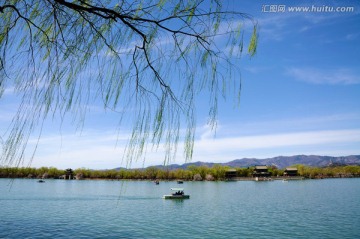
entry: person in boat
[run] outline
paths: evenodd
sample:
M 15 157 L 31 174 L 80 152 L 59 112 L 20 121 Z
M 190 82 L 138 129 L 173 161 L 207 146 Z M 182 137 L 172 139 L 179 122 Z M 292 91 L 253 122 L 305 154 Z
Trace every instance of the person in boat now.
M 175 195 L 184 195 L 184 192 L 179 190 L 179 191 L 176 192 Z

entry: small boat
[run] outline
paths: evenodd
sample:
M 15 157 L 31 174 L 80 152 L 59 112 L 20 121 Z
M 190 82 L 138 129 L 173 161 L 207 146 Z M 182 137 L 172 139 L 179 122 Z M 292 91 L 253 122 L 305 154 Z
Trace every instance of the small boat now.
M 255 181 L 273 181 L 273 179 L 272 178 L 264 177 L 255 177 Z
M 185 195 L 184 193 L 184 189 L 182 188 L 171 188 L 172 193 L 169 195 L 163 195 L 163 198 L 166 199 L 189 199 L 190 197 L 190 195 Z
M 40 183 L 44 183 L 45 181 L 41 179 L 37 181 Z
M 157 179 L 155 182 L 156 185 L 159 185 L 159 181 Z
M 183 181 L 179 180 L 176 182 L 179 184 L 183 184 Z

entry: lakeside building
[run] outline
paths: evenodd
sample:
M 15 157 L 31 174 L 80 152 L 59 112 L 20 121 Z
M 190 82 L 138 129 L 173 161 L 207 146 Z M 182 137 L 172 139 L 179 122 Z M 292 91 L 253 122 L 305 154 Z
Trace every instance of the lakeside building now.
M 237 178 L 237 173 L 236 169 L 228 169 L 227 171 L 226 169 L 225 175 L 225 179 L 229 181 L 234 180 L 235 180 L 236 176 Z
M 284 172 L 284 176 L 297 176 L 298 174 L 298 169 L 296 168 L 286 168 Z
M 268 171 L 268 167 L 265 165 L 258 165 L 256 166 L 255 167 L 253 173 L 253 177 L 270 177 L 270 172 Z

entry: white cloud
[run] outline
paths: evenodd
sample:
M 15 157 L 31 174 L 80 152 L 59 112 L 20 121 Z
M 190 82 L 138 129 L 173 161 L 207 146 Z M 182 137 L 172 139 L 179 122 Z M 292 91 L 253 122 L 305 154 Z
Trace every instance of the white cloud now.
M 204 125 L 200 130 L 201 131 L 200 135 L 200 139 L 203 140 L 207 139 L 211 139 L 215 137 L 215 129 L 214 129 L 208 124 Z M 218 126 L 217 129 L 218 130 L 220 126 Z
M 232 133 L 232 135 L 237 133 L 246 132 L 252 132 L 253 135 L 255 131 L 256 132 L 283 132 L 284 130 L 301 131 L 308 131 L 324 129 L 324 127 L 329 128 L 339 127 L 339 126 L 355 124 L 360 126 L 360 114 L 355 112 L 353 113 L 345 113 L 325 115 L 317 115 L 292 118 L 281 118 L 271 119 L 264 121 L 258 121 L 244 122 L 237 126 L 228 126 L 226 130 L 226 134 Z M 233 129 L 238 129 L 237 131 Z
M 258 19 L 260 39 L 265 41 L 270 40 L 277 41 L 281 41 L 284 39 L 284 35 L 288 34 L 288 30 L 286 29 L 290 16 L 288 15 L 275 15 L 271 17 L 261 18 Z
M 297 14 L 302 17 L 313 26 L 322 25 L 332 26 L 335 22 L 343 21 L 342 20 L 346 19 L 342 13 L 337 13 L 329 14 L 323 13 L 325 14 L 319 14 L 319 12 L 318 12 L 311 14 L 304 14 L 300 12 Z M 348 12 L 347 15 L 348 16 L 356 15 L 358 13 L 352 12 Z
M 289 12 L 281 14 L 264 14 L 263 17 L 258 18 L 259 28 L 260 26 L 259 34 L 261 40 L 270 41 L 282 41 L 287 39 L 290 34 L 303 34 L 308 31 L 314 29 L 319 29 L 325 26 L 331 26 L 345 19 L 343 14 L 305 14 L 302 12 Z M 345 38 L 349 40 L 358 37 L 354 34 L 350 34 Z M 348 13 L 347 17 L 350 16 L 357 13 Z
M 271 67 L 267 66 L 247 66 L 243 68 L 245 69 L 243 70 L 245 70 L 253 74 L 263 73 L 272 69 Z
M 274 134 L 264 135 L 248 136 L 227 138 L 208 140 L 210 139 L 200 140 L 197 144 L 198 148 L 229 150 L 238 148 L 243 149 L 269 148 L 278 147 L 300 145 L 311 145 L 331 143 L 338 142 L 360 142 L 360 130 L 334 130 L 330 131 L 320 131 L 300 132 L 294 133 Z
M 132 41 L 128 44 L 124 46 L 121 46 L 115 49 L 117 53 L 115 54 L 118 54 L 132 56 L 134 51 L 135 51 L 136 46 L 142 46 L 143 43 L 142 40 L 136 40 Z M 153 49 L 161 50 L 162 48 L 167 49 L 169 45 L 171 45 L 170 46 L 174 44 L 174 40 L 171 35 L 166 36 L 166 34 L 161 35 L 163 36 L 158 37 L 154 43 L 153 44 Z M 114 52 L 110 51 L 105 52 L 105 56 L 113 57 L 114 55 L 115 57 Z
M 334 85 L 338 84 L 347 85 L 356 84 L 360 84 L 360 78 L 359 74 L 350 69 L 345 68 L 331 69 L 327 70 L 323 69 L 307 68 L 309 67 L 302 68 L 298 68 L 294 67 L 287 70 L 287 74 L 295 78 L 295 79 L 313 84 L 329 84 Z
M 271 157 L 281 155 L 310 154 L 333 155 L 338 155 L 357 154 L 360 147 L 360 128 L 349 130 L 320 130 L 297 132 L 273 133 L 265 134 L 260 132 L 258 135 L 238 136 L 232 136 L 226 135 L 219 137 L 213 137 L 213 133 L 208 126 L 200 129 L 200 136 L 195 142 L 194 155 L 192 161 L 225 162 L 238 158 L 247 157 Z M 31 166 L 35 167 L 48 166 L 53 166 L 59 168 L 78 168 L 82 167 L 94 169 L 109 169 L 119 167 L 140 167 L 163 164 L 164 160 L 165 151 L 161 144 L 157 150 L 151 150 L 152 146 L 148 147 L 149 150 L 144 157 L 130 164 L 123 156 L 125 146 L 129 135 L 127 134 L 118 134 L 111 132 L 91 131 L 93 132 L 84 132 L 80 135 L 55 135 L 41 138 L 39 144 L 37 152 Z M 178 148 L 176 158 L 169 163 L 183 164 L 185 161 L 182 154 L 183 150 L 183 146 L 180 141 Z M 239 135 L 236 131 L 233 135 Z M 34 145 L 36 141 L 30 141 Z
M 10 95 L 14 94 L 15 90 L 15 87 L 7 87 L 9 88 L 5 88 L 3 93 L 4 97 L 6 95 Z
M 329 152 L 326 154 L 331 154 L 331 152 L 344 152 L 345 155 L 348 152 L 360 153 L 348 146 L 354 144 L 360 147 L 360 129 L 356 129 L 354 130 L 341 130 L 319 131 L 300 132 L 292 133 L 275 134 L 248 136 L 242 136 L 238 137 L 210 139 L 200 140 L 195 143 L 195 151 L 194 160 L 208 161 L 212 161 L 216 162 L 236 159 L 242 157 L 257 157 L 261 156 L 266 157 L 270 157 L 287 154 L 289 155 L 318 153 Z
M 125 143 L 129 136 L 128 134 L 116 134 L 116 132 L 86 131 L 88 132 L 82 132 L 81 135 L 75 134 L 54 135 L 44 136 L 40 138 L 34 160 L 32 162 L 32 167 L 51 166 L 62 168 L 78 168 L 82 167 L 89 168 L 114 168 L 120 166 L 123 155 Z M 33 149 L 37 142 L 36 138 L 29 141 L 29 150 Z
M 309 30 L 311 28 L 308 26 L 304 26 L 298 31 L 301 33 L 302 33 Z

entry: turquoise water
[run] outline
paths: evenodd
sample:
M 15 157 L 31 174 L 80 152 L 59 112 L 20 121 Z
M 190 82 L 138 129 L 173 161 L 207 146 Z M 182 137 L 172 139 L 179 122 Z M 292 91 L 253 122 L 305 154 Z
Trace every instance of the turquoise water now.
M 184 182 L 185 193 L 192 195 L 189 200 L 165 200 L 161 198 L 163 194 L 168 194 L 171 187 L 179 187 L 175 182 L 160 182 L 159 186 L 151 182 L 137 181 L 82 181 L 46 180 L 45 184 L 30 179 L 0 179 L 0 238 L 360 238 L 360 179 L 341 179 L 259 182 L 246 181 L 232 182 Z

